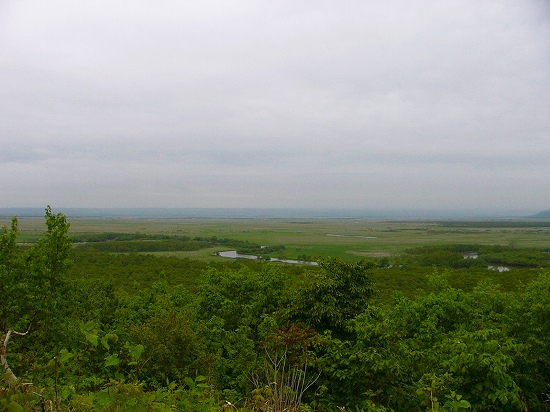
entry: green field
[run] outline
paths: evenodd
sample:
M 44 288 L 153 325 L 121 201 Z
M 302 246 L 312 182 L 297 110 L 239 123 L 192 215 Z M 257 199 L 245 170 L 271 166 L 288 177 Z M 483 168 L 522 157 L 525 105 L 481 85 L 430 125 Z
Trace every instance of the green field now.
M 419 221 L 366 220 L 354 219 L 303 219 L 297 220 L 263 219 L 96 219 L 73 218 L 68 220 L 71 224 L 70 235 L 107 232 L 126 233 L 159 234 L 172 236 L 213 237 L 243 240 L 262 245 L 285 245 L 284 257 L 292 259 L 300 255 L 328 257 L 340 257 L 347 260 L 356 260 L 367 257 L 387 257 L 403 253 L 408 248 L 428 245 L 461 244 L 497 245 L 544 249 L 550 248 L 550 221 L 533 220 Z M 43 230 L 43 218 L 19 218 L 20 242 L 32 242 L 40 236 Z M 215 256 L 214 252 L 226 249 L 222 246 L 190 252 L 158 252 L 166 254 L 203 260 L 224 259 Z M 0 225 L 9 225 L 9 219 L 2 219 Z
M 147 249 L 160 235 L 172 238 L 227 239 L 265 246 L 284 245 L 284 250 L 263 254 L 273 257 L 291 259 L 307 256 L 312 260 L 334 257 L 349 261 L 358 261 L 364 258 L 379 260 L 384 258 L 394 267 L 390 270 L 376 271 L 375 280 L 380 296 L 386 301 L 397 290 L 411 297 L 427 288 L 427 276 L 434 266 L 456 269 L 451 284 L 469 291 L 480 281 L 489 280 L 502 285 L 506 290 L 512 290 L 519 282 L 529 282 L 537 276 L 537 267 L 546 267 L 548 263 L 545 257 L 550 249 L 550 220 L 403 221 L 344 219 L 302 219 L 298 220 L 264 219 L 97 219 L 72 218 L 69 234 L 77 239 L 85 235 L 109 233 L 139 235 L 131 242 L 98 242 L 92 245 L 96 249 L 121 255 L 126 253 L 111 249 L 100 249 L 126 244 L 138 245 L 144 249 L 137 253 L 166 259 L 135 266 L 130 275 L 121 275 L 120 262 L 114 265 L 103 263 L 97 268 L 88 267 L 86 254 L 81 257 L 76 268 L 97 276 L 115 276 L 115 282 L 129 290 L 150 285 L 157 279 L 159 270 L 169 274 L 168 281 L 173 285 L 184 284 L 192 289 L 196 288 L 198 276 L 205 264 L 217 265 L 238 264 L 235 260 L 217 256 L 217 252 L 236 249 L 236 247 L 215 242 L 198 247 L 194 250 Z M 413 248 L 438 246 L 446 248 L 450 245 L 472 245 L 472 252 L 486 246 L 502 246 L 515 252 L 493 256 L 494 261 L 464 262 L 477 264 L 476 268 L 462 265 L 460 254 L 451 260 L 437 251 L 424 250 L 420 255 L 405 253 Z M 40 237 L 44 229 L 43 218 L 21 218 L 19 223 L 21 243 L 31 243 Z M 486 269 L 489 264 L 503 265 L 515 269 L 504 273 Z M 287 271 L 292 271 L 291 278 L 300 279 L 302 270 L 309 271 L 309 267 L 293 268 L 287 265 Z M 179 264 L 169 258 L 185 259 L 195 263 L 185 263 L 187 269 L 182 271 Z M 157 236 L 150 240 L 139 239 L 146 235 Z M 10 222 L 6 220 L 0 222 L 3 226 Z

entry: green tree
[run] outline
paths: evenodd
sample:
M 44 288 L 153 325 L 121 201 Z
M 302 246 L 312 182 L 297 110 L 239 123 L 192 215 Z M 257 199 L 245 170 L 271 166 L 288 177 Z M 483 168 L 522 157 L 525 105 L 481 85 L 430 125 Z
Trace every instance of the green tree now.
M 358 262 L 348 262 L 334 258 L 318 262 L 321 270 L 312 274 L 312 280 L 308 279 L 304 285 L 298 289 L 292 299 L 290 311 L 290 317 L 321 330 L 331 330 L 336 333 L 344 333 L 348 322 L 366 309 L 370 300 L 375 294 L 371 275 L 371 271 L 378 266 L 374 261 L 362 260 Z
M 244 267 L 237 271 L 229 269 L 221 270 L 212 269 L 208 271 L 206 278 L 200 289 L 198 315 L 203 322 L 209 349 L 215 356 L 213 371 L 218 384 L 225 389 L 231 388 L 246 391 L 250 384 L 247 373 L 254 369 L 261 340 L 266 339 L 265 332 L 273 322 L 272 316 L 280 309 L 285 284 L 279 267 L 268 265 L 261 271 L 257 272 Z
M 65 304 L 68 285 L 64 276 L 69 266 L 68 256 L 71 249 L 71 240 L 68 236 L 69 225 L 62 213 L 54 214 L 50 206 L 45 209 L 46 225 L 47 229 L 43 237 L 29 249 L 20 248 L 16 242 L 18 234 L 18 219 L 13 217 L 10 229 L 3 227 L 0 242 L 0 292 L 2 293 L 0 301 L 0 312 L 2 316 L 0 323 L 3 340 L 3 348 L 2 363 L 7 371 L 11 373 L 5 355 L 11 334 L 22 335 L 41 329 L 41 340 L 50 343 L 57 339 L 58 331 L 54 328 L 61 320 L 58 311 L 59 307 Z
M 523 391 L 523 395 L 530 410 L 537 410 L 536 407 L 541 405 L 537 397 L 541 394 L 548 393 L 548 386 L 550 382 L 550 326 L 548 320 L 550 316 L 550 270 L 546 269 L 541 271 L 538 279 L 522 287 L 519 292 L 515 294 L 515 298 L 508 300 L 508 310 L 509 314 L 506 326 L 509 330 L 509 334 L 524 344 L 524 349 L 517 354 L 513 367 L 516 379 Z
M 177 311 L 166 299 L 157 310 L 155 314 L 141 323 L 131 327 L 129 331 L 130 338 L 133 342 L 144 345 L 146 349 L 143 355 L 146 359 L 138 377 L 154 387 L 161 387 L 168 381 L 175 382 L 182 384 L 186 377 L 204 373 L 209 359 L 206 350 L 206 344 L 201 335 L 195 328 L 192 322 L 195 315 L 190 310 L 184 311 Z
M 55 313 L 57 307 L 65 302 L 64 295 L 67 291 L 68 284 L 65 277 L 67 270 L 70 266 L 69 254 L 72 246 L 68 232 L 70 225 L 62 213 L 54 214 L 48 205 L 45 213 L 47 230 L 44 235 L 29 251 L 26 257 L 25 271 L 24 275 L 27 279 L 28 292 L 27 297 L 33 300 L 33 317 L 42 325 L 52 320 L 46 318 Z
M 19 309 L 20 303 L 24 294 L 25 285 L 20 276 L 22 272 L 23 260 L 18 252 L 18 248 L 16 243 L 18 232 L 18 220 L 14 216 L 9 230 L 5 225 L 2 229 L 2 233 L 0 239 L 0 297 L 0 330 L 4 335 L 11 328 L 20 326 L 21 313 Z

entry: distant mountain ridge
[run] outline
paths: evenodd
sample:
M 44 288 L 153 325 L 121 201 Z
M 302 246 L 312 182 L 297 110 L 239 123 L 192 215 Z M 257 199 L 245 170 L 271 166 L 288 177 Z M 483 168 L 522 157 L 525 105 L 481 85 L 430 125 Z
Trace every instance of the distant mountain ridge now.
M 527 217 L 532 218 L 550 218 L 550 209 L 548 210 L 546 210 L 542 211 L 530 216 Z

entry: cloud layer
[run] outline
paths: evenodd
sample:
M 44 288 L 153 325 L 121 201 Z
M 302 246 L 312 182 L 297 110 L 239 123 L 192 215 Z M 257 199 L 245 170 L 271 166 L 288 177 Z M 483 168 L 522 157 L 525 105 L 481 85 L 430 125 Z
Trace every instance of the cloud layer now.
M 332 2 L 164 1 L 80 2 L 3 1 L 0 7 L 0 180 L 3 194 L 0 207 L 57 205 L 68 207 L 285 207 L 469 209 L 548 209 L 550 198 L 550 9 L 544 1 L 447 1 Z

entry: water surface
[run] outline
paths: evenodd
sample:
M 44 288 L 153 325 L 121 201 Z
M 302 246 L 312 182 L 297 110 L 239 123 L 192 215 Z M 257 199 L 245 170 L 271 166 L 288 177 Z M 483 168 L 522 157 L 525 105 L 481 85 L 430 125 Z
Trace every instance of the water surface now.
M 260 257 L 253 255 L 240 254 L 234 250 L 232 251 L 217 252 L 218 256 L 229 258 L 239 258 L 255 260 L 259 260 Z M 319 264 L 317 262 L 303 261 L 288 259 L 268 258 L 270 259 L 265 261 L 277 262 L 281 262 L 291 264 L 313 265 L 316 266 Z

